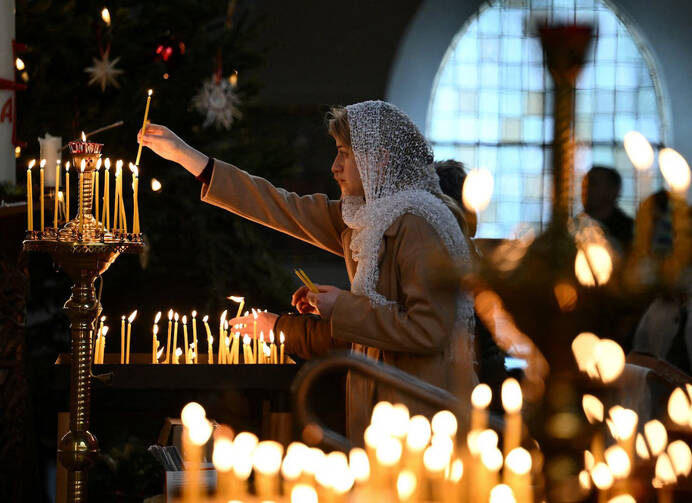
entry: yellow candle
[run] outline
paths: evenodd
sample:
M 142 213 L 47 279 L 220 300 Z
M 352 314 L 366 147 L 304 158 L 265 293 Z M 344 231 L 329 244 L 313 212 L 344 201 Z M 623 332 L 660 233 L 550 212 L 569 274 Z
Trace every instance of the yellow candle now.
M 99 173 L 102 162 L 102 158 L 98 158 L 95 171 L 93 175 L 93 183 L 94 197 L 93 199 L 95 203 L 95 218 L 98 223 L 100 215 L 99 188 Z
M 44 230 L 44 171 L 46 160 L 42 159 L 40 162 L 40 229 L 42 233 Z
M 183 327 L 184 342 L 185 354 L 185 364 L 187 364 L 191 363 L 189 360 L 189 347 L 188 338 L 187 323 L 187 319 L 186 315 L 183 315 L 182 319 Z
M 84 158 L 81 163 L 80 171 L 79 186 L 79 230 L 80 236 L 83 232 L 84 221 L 83 206 L 83 188 L 84 176 L 85 164 L 86 162 Z
M 35 164 L 36 160 L 31 160 L 27 168 L 27 225 L 29 231 L 33 231 L 33 203 L 32 186 L 32 182 L 31 169 Z
M 162 314 L 160 310 L 155 317 L 153 326 L 152 347 L 152 363 L 157 363 L 156 353 L 158 349 L 158 341 L 157 336 L 159 328 L 158 327 L 158 323 Z
M 65 165 L 66 178 L 65 199 L 65 219 L 67 223 L 70 219 L 70 170 L 69 172 L 70 167 L 70 163 L 68 160 Z
M 105 231 L 110 228 L 110 212 L 109 189 L 110 181 L 109 183 L 110 175 L 110 159 L 106 158 L 104 162 L 104 187 L 103 200 L 102 223 Z
M 258 314 L 256 310 L 252 307 L 253 323 L 253 343 L 252 341 L 253 347 L 253 354 L 256 360 L 258 357 L 258 344 L 256 331 Z
M 270 359 L 270 363 L 274 364 L 278 364 L 277 350 L 275 342 L 275 336 L 273 330 L 270 330 L 270 352 L 271 354 Z
M 225 342 L 224 351 L 224 364 L 228 364 L 232 363 L 231 358 L 229 347 L 230 347 L 230 337 L 226 334 L 228 334 L 228 321 L 226 320 L 224 324 L 224 344 Z
M 130 168 L 132 172 L 133 202 L 133 233 L 138 234 L 140 233 L 139 222 L 138 197 L 138 167 L 130 163 Z
M 285 340 L 285 336 L 283 332 L 280 332 L 280 358 L 279 362 L 280 364 L 284 364 L 285 362 L 284 347 Z
M 137 310 L 136 310 L 132 312 L 128 318 L 127 336 L 126 359 L 126 364 L 130 364 L 130 352 L 131 330 L 131 325 L 136 316 L 137 312 Z
M 176 354 L 176 358 L 175 358 L 173 363 L 176 364 L 178 363 L 178 357 L 177 359 L 179 349 L 177 346 L 177 338 L 178 324 L 179 316 L 177 312 L 174 314 L 174 318 L 173 343 L 173 347 L 175 350 Z M 179 353 L 182 354 L 182 351 Z
M 179 358 L 181 354 L 182 356 L 182 349 L 178 347 L 176 347 L 174 355 L 173 363 L 175 364 L 179 364 Z
M 172 325 L 173 311 L 171 308 L 168 313 L 168 331 L 167 335 L 166 358 L 164 363 L 169 364 L 171 361 L 171 335 Z
M 225 346 L 225 342 L 224 323 L 226 319 L 227 315 L 227 310 L 224 310 L 220 316 L 219 333 L 219 344 L 218 359 L 218 363 L 221 364 L 225 363 L 225 356 L 224 352 Z
M 121 320 L 121 344 L 120 359 L 120 363 L 123 364 L 125 363 L 125 319 L 126 319 L 125 315 L 122 315 Z
M 210 328 L 208 324 L 208 315 L 203 316 L 203 323 L 206 331 L 208 344 L 208 364 L 213 364 L 213 338 L 211 334 Z
M 240 338 L 240 334 L 241 333 L 237 332 L 234 335 L 234 344 L 233 359 L 233 363 L 238 365 L 239 361 L 239 354 Z
M 108 332 L 109 328 L 108 326 L 104 326 L 102 330 L 102 341 L 100 346 L 99 363 L 102 364 L 104 363 L 105 348 L 106 340 L 106 336 Z
M 195 350 L 195 354 L 194 363 L 197 364 L 198 362 L 198 354 L 199 352 L 197 340 L 197 336 L 196 315 L 197 314 L 196 310 L 193 310 L 191 314 L 192 316 L 192 323 L 193 339 L 193 343 Z
M 153 327 L 152 336 L 152 359 L 151 363 L 155 364 L 157 363 L 157 359 L 158 341 L 157 336 L 159 327 L 155 324 Z
M 121 212 L 121 186 L 122 170 L 123 160 L 116 160 L 115 183 L 115 192 L 113 214 L 113 229 L 121 230 L 122 225 L 120 222 Z
M 255 352 L 255 357 L 256 363 L 261 364 L 265 363 L 264 358 L 264 354 L 265 354 L 264 350 L 265 342 L 264 338 L 264 334 L 261 330 L 260 334 L 258 346 L 258 350 L 259 351 Z
M 243 307 L 245 302 L 244 297 L 236 296 L 229 296 L 228 299 L 239 304 L 238 310 L 237 311 L 236 318 L 240 317 L 241 316 Z
M 106 316 L 104 315 L 105 316 L 101 316 L 100 321 L 99 328 L 97 333 L 100 334 L 102 332 L 105 320 L 106 320 Z
M 521 446 L 521 433 L 522 427 L 521 410 L 523 402 L 521 388 L 517 380 L 513 378 L 510 378 L 505 380 L 502 386 L 501 395 L 503 406 L 505 410 L 505 433 L 503 441 L 503 454 L 505 458 L 510 451 Z
M 147 123 L 148 115 L 151 99 L 153 93 L 153 89 L 149 89 L 147 94 L 147 98 L 142 128 L 142 135 L 144 134 Z M 140 140 L 139 144 L 135 164 L 137 166 L 139 166 L 140 158 L 142 150 L 142 143 Z
M 252 359 L 253 360 L 251 352 L 250 343 L 251 342 L 249 336 L 245 335 L 243 339 L 243 345 L 244 363 L 247 364 L 253 363 Z
M 120 193 L 119 202 L 119 209 L 120 227 L 123 233 L 127 233 L 127 222 L 125 209 L 124 204 L 123 185 L 123 181 L 124 175 L 121 170 L 121 175 L 119 181 L 119 195 Z
M 60 162 L 59 158 L 56 162 L 55 173 L 55 190 L 54 213 L 54 228 L 58 228 L 59 201 L 59 197 L 58 196 L 59 192 L 60 180 Z

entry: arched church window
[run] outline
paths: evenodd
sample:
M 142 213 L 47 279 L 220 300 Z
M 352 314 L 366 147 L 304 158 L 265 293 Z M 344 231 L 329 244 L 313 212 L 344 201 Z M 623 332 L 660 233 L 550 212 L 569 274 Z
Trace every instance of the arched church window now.
M 434 147 L 436 159 L 453 158 L 464 162 L 467 168 L 481 167 L 490 170 L 495 179 L 493 200 L 480 216 L 478 237 L 510 237 L 519 223 L 528 223 L 541 230 L 548 221 L 550 213 L 550 147 L 552 140 L 552 81 L 543 67 L 541 45 L 532 32 L 537 20 L 581 22 L 595 26 L 596 36 L 577 84 L 575 119 L 575 210 L 580 211 L 580 180 L 592 165 L 614 166 L 623 178 L 620 206 L 629 214 L 633 214 L 641 196 L 646 197 L 660 181 L 652 175 L 637 174 L 627 158 L 622 143 L 625 133 L 631 130 L 641 131 L 655 147 L 665 141 L 666 125 L 660 85 L 651 60 L 643 44 L 609 3 L 601 0 L 499 0 L 486 2 L 454 37 L 437 73 L 428 109 L 426 132 Z

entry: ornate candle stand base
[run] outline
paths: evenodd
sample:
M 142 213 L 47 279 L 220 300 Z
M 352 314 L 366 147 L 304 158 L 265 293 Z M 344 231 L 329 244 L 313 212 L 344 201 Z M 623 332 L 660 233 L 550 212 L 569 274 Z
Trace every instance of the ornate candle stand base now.
M 93 463 L 98 453 L 98 443 L 96 437 L 88 431 L 90 414 L 90 394 L 91 388 L 90 377 L 92 345 L 91 335 L 101 311 L 101 306 L 97 298 L 94 284 L 96 277 L 105 272 L 120 253 L 138 253 L 142 248 L 141 236 L 137 241 L 121 241 L 82 243 L 78 242 L 60 241 L 45 235 L 39 240 L 35 232 L 29 234 L 28 239 L 24 241 L 24 250 L 49 253 L 57 265 L 64 270 L 73 281 L 72 294 L 64 306 L 65 312 L 71 323 L 71 346 L 70 431 L 59 441 L 58 456 L 61 462 L 68 469 L 68 502 L 81 502 L 86 501 L 87 478 L 86 471 Z

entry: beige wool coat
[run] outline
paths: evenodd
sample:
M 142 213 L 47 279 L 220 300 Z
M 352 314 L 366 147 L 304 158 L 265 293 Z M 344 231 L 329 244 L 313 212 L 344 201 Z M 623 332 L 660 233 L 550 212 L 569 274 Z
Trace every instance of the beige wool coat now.
M 303 316 L 280 316 L 275 331 L 284 331 L 286 338 L 286 351 L 308 359 L 323 355 L 336 348 L 349 348 L 389 364 L 439 387 L 454 391 L 457 378 L 452 360 L 453 342 L 452 334 L 456 319 L 456 290 L 442 284 L 434 270 L 441 260 L 451 260 L 442 240 L 430 224 L 419 216 L 404 213 L 385 231 L 382 244 L 378 252 L 379 276 L 376 290 L 397 304 L 392 305 L 372 306 L 369 298 L 344 291 L 337 298 L 329 321 Z M 250 174 L 232 165 L 216 160 L 209 185 L 202 188 L 202 201 L 215 205 L 245 218 L 307 242 L 344 258 L 349 278 L 353 278 L 357 267 L 350 250 L 352 231 L 342 220 L 340 200 L 331 200 L 324 194 L 299 195 L 274 186 L 267 180 Z M 385 400 L 408 404 L 411 414 L 430 412 L 406 396 L 389 389 L 376 389 L 370 380 L 354 374 L 347 379 L 347 424 L 349 437 L 357 444 L 362 444 L 363 432 L 375 401 Z

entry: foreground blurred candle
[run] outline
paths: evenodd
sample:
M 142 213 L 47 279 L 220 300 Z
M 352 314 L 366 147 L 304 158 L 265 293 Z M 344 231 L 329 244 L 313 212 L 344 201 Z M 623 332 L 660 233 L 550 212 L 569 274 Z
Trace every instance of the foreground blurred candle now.
M 27 218 L 28 218 L 27 222 L 28 230 L 33 231 L 33 202 L 32 187 L 32 183 L 31 168 L 35 165 L 36 161 L 32 159 L 29 163 L 27 169 Z
M 126 360 L 126 364 L 130 364 L 130 352 L 131 330 L 131 326 L 137 314 L 137 310 L 135 310 L 128 316 L 127 339 Z
M 255 482 L 257 493 L 261 501 L 272 501 L 278 496 L 279 488 L 279 481 L 278 474 L 281 467 L 283 448 L 278 442 L 272 441 L 263 441 L 258 444 L 253 453 L 252 457 L 255 470 Z
M 181 412 L 181 422 L 183 422 L 183 458 L 186 463 L 185 467 L 183 491 L 183 501 L 191 503 L 200 501 L 202 493 L 202 488 L 200 479 L 202 456 L 202 447 L 209 439 L 213 430 L 211 423 L 206 418 L 206 414 L 203 408 L 195 402 L 191 402 L 185 406 Z
M 503 406 L 505 410 L 505 433 L 503 441 L 503 451 L 505 457 L 513 449 L 520 446 L 522 425 L 521 415 L 522 401 L 523 403 L 521 388 L 517 380 L 513 378 L 510 378 L 505 380 L 502 386 L 501 395 Z
M 44 175 L 44 171 L 46 160 L 42 159 L 40 162 L 40 229 L 42 233 L 44 230 Z
M 531 503 L 534 501 L 531 480 L 531 473 L 532 459 L 530 453 L 524 449 L 519 447 L 510 451 L 506 457 L 505 462 L 505 468 L 503 471 L 503 482 L 511 487 L 514 493 L 517 503 Z
M 492 399 L 492 392 L 490 388 L 487 384 L 479 384 L 474 389 L 471 397 L 472 407 L 471 430 L 482 430 L 486 428 L 488 419 L 488 414 L 487 409 Z
M 212 461 L 217 472 L 217 490 L 216 495 L 223 501 L 230 501 L 235 496 L 233 474 L 232 472 L 234 455 L 232 438 L 233 434 L 232 430 L 226 426 L 218 426 L 214 432 L 214 444 L 212 457 Z

